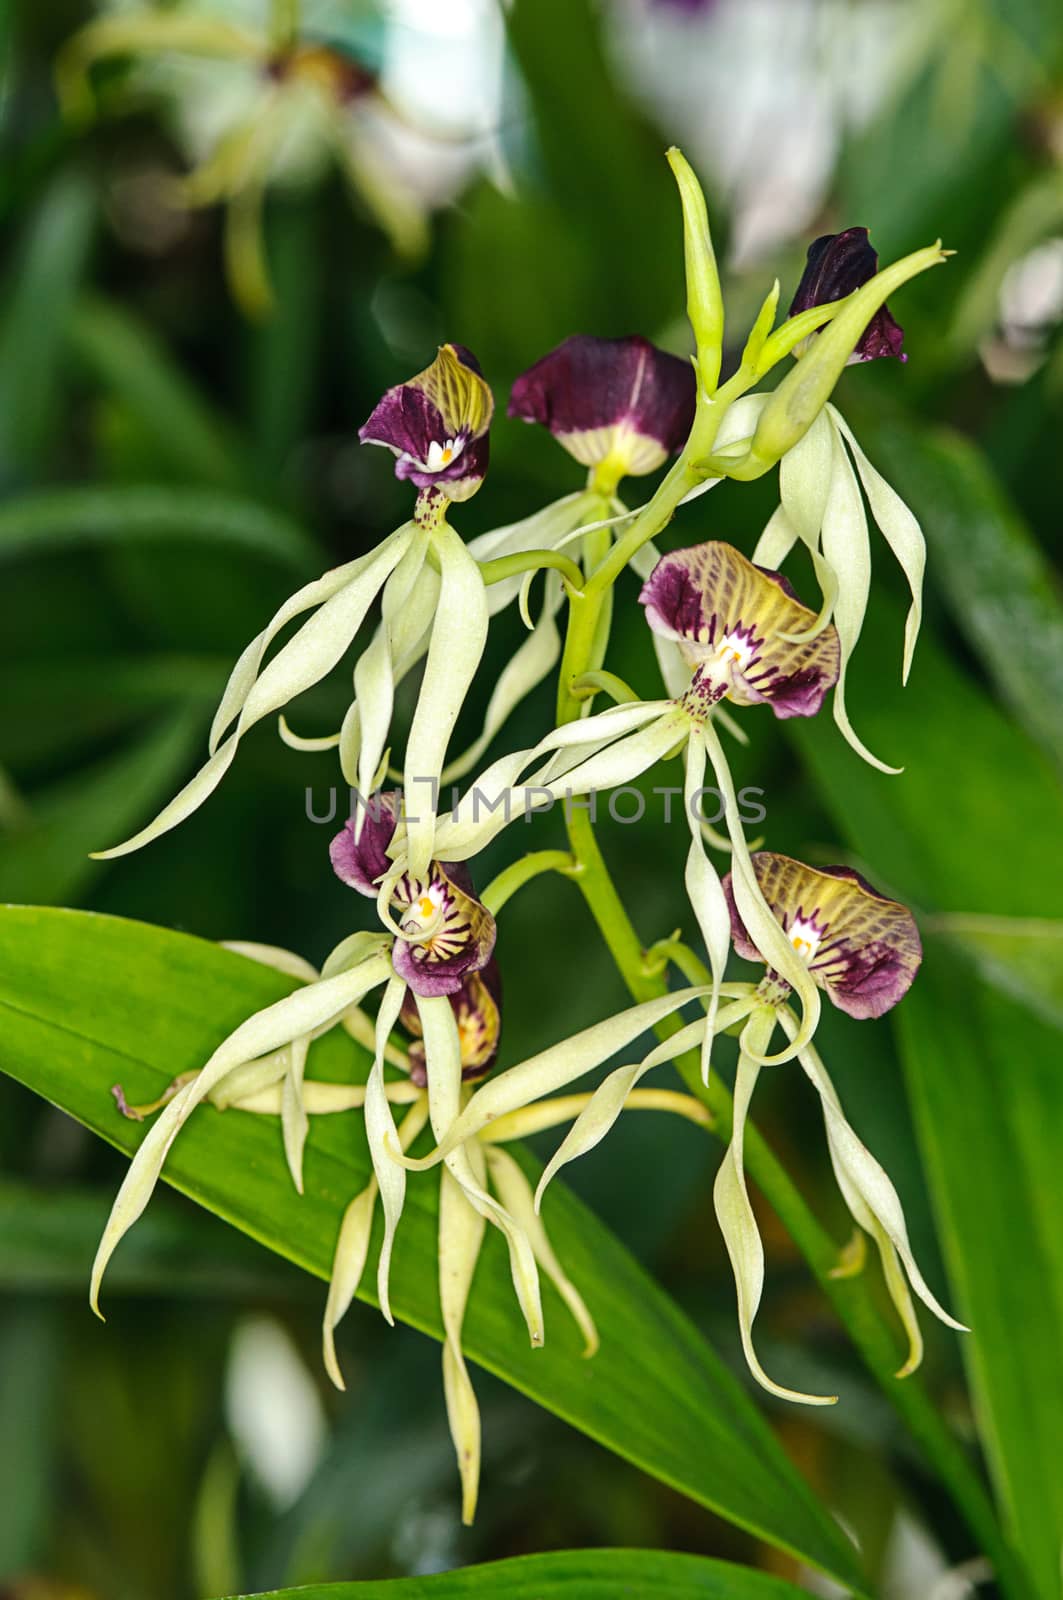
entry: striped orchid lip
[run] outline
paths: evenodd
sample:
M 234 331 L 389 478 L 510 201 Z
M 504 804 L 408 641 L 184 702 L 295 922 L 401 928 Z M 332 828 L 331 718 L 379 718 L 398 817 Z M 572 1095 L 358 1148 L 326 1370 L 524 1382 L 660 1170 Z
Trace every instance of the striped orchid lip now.
M 878 893 L 857 871 L 843 866 L 814 869 L 779 853 L 755 852 L 750 858 L 762 896 L 816 983 L 839 1009 L 858 1019 L 879 1017 L 900 1001 L 910 988 L 922 959 L 921 941 L 913 916 L 905 906 Z M 730 873 L 723 884 L 730 908 L 734 949 L 744 959 L 764 961 L 751 940 L 735 904 Z
M 592 468 L 609 462 L 618 476 L 650 474 L 683 445 L 694 419 L 696 384 L 690 363 L 660 350 L 640 336 L 612 339 L 575 334 L 544 356 L 514 382 L 508 409 L 510 416 L 546 426 L 577 462 Z
M 394 970 L 416 994 L 427 997 L 458 994 L 467 976 L 483 969 L 491 959 L 496 937 L 495 919 L 476 897 L 468 870 L 461 864 L 431 862 L 426 875 L 401 874 L 392 888 L 391 903 L 397 914 L 398 934 L 391 953 Z M 344 883 L 370 898 L 377 898 L 379 884 L 393 865 L 387 852 L 398 824 L 402 798 L 397 790 L 372 795 L 366 805 L 360 837 L 356 839 L 353 817 L 332 841 L 330 854 L 334 870 Z
M 388 390 L 358 433 L 360 442 L 388 447 L 396 457 L 395 476 L 412 482 L 420 490 L 437 488 L 448 500 L 467 500 L 478 488 L 487 470 L 489 450 L 488 432 L 494 411 L 493 395 L 473 354 L 461 345 L 449 343 L 440 347 L 436 360 L 417 376 Z
M 456 1021 L 460 1048 L 463 1080 L 470 1081 L 484 1077 L 493 1067 L 499 1051 L 501 1028 L 501 978 L 496 960 L 493 955 L 481 971 L 471 972 L 464 977 L 459 988 L 448 995 Z M 409 1049 L 410 1075 L 413 1083 L 427 1085 L 427 1069 L 425 1049 L 422 1041 L 423 1027 L 415 1000 L 408 990 L 400 1015 L 400 1022 L 413 1037 Z
M 878 270 L 878 255 L 869 240 L 868 229 L 858 226 L 816 239 L 808 248 L 806 266 L 789 310 L 789 316 L 844 298 L 870 280 Z M 903 350 L 904 332 L 884 304 L 872 317 L 850 359 L 853 363 L 893 356 L 903 362 L 908 359 Z
M 816 613 L 804 606 L 782 574 L 756 566 L 730 545 L 714 541 L 668 554 L 657 564 L 639 595 L 650 627 L 658 635 L 675 642 L 695 674 L 683 702 L 690 715 L 702 721 L 715 703 L 725 697 L 739 705 L 769 704 L 777 718 L 815 715 L 839 674 L 839 641 L 833 624 L 815 631 Z

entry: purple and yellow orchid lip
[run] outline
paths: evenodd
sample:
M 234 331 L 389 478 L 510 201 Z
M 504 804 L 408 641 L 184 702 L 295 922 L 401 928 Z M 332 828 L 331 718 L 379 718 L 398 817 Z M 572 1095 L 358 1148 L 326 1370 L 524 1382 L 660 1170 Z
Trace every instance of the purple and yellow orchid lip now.
M 513 384 L 508 410 L 510 416 L 546 426 L 577 461 L 591 468 L 608 461 L 616 466 L 618 476 L 651 473 L 684 444 L 693 421 L 697 391 L 691 364 L 658 349 L 642 336 L 610 339 L 574 334 L 528 369 Z
M 403 873 L 393 885 L 391 900 L 399 931 L 391 952 L 394 970 L 416 994 L 428 997 L 457 994 L 467 976 L 483 969 L 491 958 L 496 938 L 495 919 L 476 897 L 468 870 L 463 864 L 432 862 L 424 878 Z M 353 817 L 332 841 L 329 852 L 334 869 L 342 881 L 367 897 L 377 898 L 380 883 L 393 865 L 387 853 L 397 827 L 402 798 L 399 791 L 375 792 L 366 803 L 361 835 L 356 841 Z
M 410 481 L 421 490 L 436 488 L 449 500 L 467 500 L 478 488 L 487 470 L 489 450 L 488 433 L 494 410 L 493 395 L 474 356 L 464 347 L 450 342 L 440 347 L 436 360 L 417 376 L 387 391 L 359 432 L 360 442 L 388 447 L 396 455 L 395 476 Z
M 418 879 L 405 874 L 396 881 L 393 900 L 401 935 L 395 942 L 391 956 L 394 970 L 419 996 L 430 997 L 456 994 L 468 974 L 483 970 L 493 953 L 496 937 L 495 919 L 475 896 L 468 873 L 463 865 L 432 863 L 428 877 Z
M 856 1019 L 878 1018 L 900 1001 L 910 988 L 922 960 L 921 942 L 913 916 L 904 905 L 879 894 L 857 871 L 843 866 L 814 869 L 779 853 L 757 852 L 750 857 L 762 895 L 799 956 L 804 960 L 813 979 L 838 1008 Z M 734 950 L 745 959 L 763 961 L 737 912 L 729 873 L 722 883 L 730 906 Z
M 497 1058 L 501 1031 L 501 976 L 493 955 L 483 970 L 468 974 L 459 988 L 448 996 L 456 1020 L 460 1047 L 463 1079 L 469 1081 L 480 1079 L 490 1072 Z M 413 1037 L 409 1048 L 410 1074 L 412 1081 L 423 1086 L 427 1083 L 426 1057 L 421 1038 L 423 1030 L 415 999 L 408 991 L 400 1015 L 400 1022 Z
M 367 897 L 376 899 L 380 881 L 392 866 L 388 851 L 397 827 L 402 805 L 402 791 L 377 791 L 365 802 L 360 838 L 355 837 L 355 817 L 351 818 L 330 843 L 330 858 L 336 875 L 346 884 Z
M 789 310 L 789 316 L 844 298 L 870 280 L 878 270 L 878 255 L 869 240 L 868 230 L 863 227 L 851 227 L 837 234 L 821 236 L 808 247 L 806 266 Z M 853 353 L 851 361 L 865 361 L 887 357 L 908 361 L 903 349 L 904 332 L 886 306 L 882 306 L 869 323 Z
M 839 639 L 832 624 L 800 640 L 814 628 L 817 615 L 799 601 L 788 581 L 779 573 L 757 567 L 731 545 L 714 541 L 669 554 L 660 560 L 639 594 L 650 627 L 656 634 L 676 642 L 685 661 L 694 668 L 694 677 L 683 703 L 692 714 L 703 718 L 714 703 L 725 697 L 738 705 L 769 704 L 777 718 L 814 715 L 839 676 Z

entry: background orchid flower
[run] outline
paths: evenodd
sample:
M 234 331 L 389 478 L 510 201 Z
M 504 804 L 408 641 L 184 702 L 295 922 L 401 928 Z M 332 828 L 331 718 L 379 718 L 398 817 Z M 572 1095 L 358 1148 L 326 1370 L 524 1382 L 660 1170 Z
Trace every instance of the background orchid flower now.
M 427 245 L 428 200 L 396 157 L 394 135 L 402 120 L 380 90 L 375 72 L 352 52 L 339 16 L 335 32 L 282 34 L 247 19 L 246 11 L 218 0 L 198 4 L 107 11 L 75 34 L 62 51 L 56 72 L 60 96 L 69 115 L 92 113 L 88 75 L 96 62 L 118 56 L 133 58 L 135 83 L 161 99 L 192 169 L 172 190 L 175 205 L 226 205 L 225 262 L 233 295 L 250 316 L 268 314 L 273 302 L 262 231 L 263 202 L 269 188 L 293 189 L 320 181 L 332 162 L 342 169 L 355 195 L 401 256 L 417 258 Z
M 845 866 L 816 870 L 785 856 L 760 851 L 750 857 L 755 875 L 777 927 L 812 979 L 840 1009 L 857 1018 L 879 1017 L 902 999 L 916 975 L 922 954 L 918 932 L 908 908 L 877 893 L 860 875 Z M 732 1137 L 716 1180 L 713 1199 L 735 1275 L 743 1348 L 752 1374 L 764 1388 L 787 1399 L 827 1405 L 837 1397 L 802 1394 L 779 1387 L 762 1369 L 753 1346 L 752 1327 L 763 1288 L 763 1249 L 745 1183 L 743 1148 L 745 1121 L 764 1054 L 777 1021 L 794 1044 L 800 1026 L 786 1004 L 790 984 L 775 971 L 760 939 L 751 937 L 738 901 L 733 873 L 724 883 L 732 916 L 734 947 L 742 957 L 768 962 L 769 973 L 755 991 L 754 1008 L 742 1034 L 735 1089 Z M 908 1286 L 947 1326 L 966 1332 L 937 1302 L 914 1261 L 899 1199 L 889 1178 L 849 1125 L 820 1057 L 808 1042 L 795 1053 L 821 1097 L 833 1169 L 854 1223 L 873 1238 L 880 1252 L 887 1287 L 909 1338 L 909 1355 L 897 1376 L 912 1373 L 921 1361 L 922 1341 Z

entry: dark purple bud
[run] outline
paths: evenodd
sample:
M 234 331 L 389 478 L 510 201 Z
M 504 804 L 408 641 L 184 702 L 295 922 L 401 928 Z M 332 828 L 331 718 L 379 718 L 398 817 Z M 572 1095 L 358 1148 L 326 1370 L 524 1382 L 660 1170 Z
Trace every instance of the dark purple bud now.
M 845 866 L 814 869 L 788 857 L 770 852 L 755 852 L 751 858 L 757 882 L 768 905 L 813 978 L 838 1008 L 857 1019 L 877 1018 L 893 1007 L 908 991 L 922 961 L 922 946 L 915 922 L 908 908 L 879 894 L 859 873 Z M 745 959 L 763 961 L 739 916 L 729 873 L 722 882 L 731 912 L 733 944 L 737 953 Z
M 511 416 L 546 426 L 577 461 L 592 468 L 608 461 L 618 469 L 618 476 L 649 474 L 683 446 L 693 421 L 696 391 L 691 363 L 659 350 L 643 337 L 612 339 L 573 335 L 529 368 L 513 385 L 508 409 Z
M 435 363 L 412 379 L 387 391 L 359 433 L 360 442 L 384 446 L 396 454 L 395 474 L 421 489 L 438 488 L 448 500 L 465 500 L 475 492 L 486 473 L 489 451 L 488 434 L 495 401 L 474 356 L 464 347 L 453 343 L 441 346 Z
M 878 270 L 878 255 L 869 242 L 868 229 L 861 227 L 853 227 L 834 235 L 823 235 L 808 247 L 806 267 L 789 310 L 789 316 L 844 298 L 870 280 Z M 865 331 L 851 359 L 861 361 L 890 357 L 907 360 L 903 350 L 903 331 L 886 306 L 882 306 L 875 314 Z

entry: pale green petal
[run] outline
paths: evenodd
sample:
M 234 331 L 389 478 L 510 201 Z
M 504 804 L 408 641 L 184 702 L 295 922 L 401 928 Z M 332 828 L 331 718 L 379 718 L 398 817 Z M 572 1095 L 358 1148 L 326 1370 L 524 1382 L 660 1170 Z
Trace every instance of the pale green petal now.
M 565 1040 L 490 1079 L 476 1091 L 464 1110 L 454 1120 L 431 1155 L 405 1164 L 420 1171 L 434 1165 L 464 1141 L 475 1137 L 496 1119 L 547 1096 L 605 1062 L 669 1014 L 710 993 L 707 985 L 676 991 L 628 1009 Z
M 415 997 L 423 1031 L 429 1099 L 429 1115 L 437 1142 L 446 1141 L 450 1148 L 445 1158 L 446 1167 L 472 1206 L 503 1233 L 508 1247 L 512 1280 L 533 1348 L 542 1345 L 544 1336 L 541 1296 L 535 1258 L 527 1234 L 518 1226 L 505 1208 L 488 1193 L 472 1164 L 480 1162 L 479 1146 L 467 1149 L 464 1142 L 451 1139 L 449 1134 L 458 1121 L 461 1098 L 461 1053 L 456 1021 L 448 997 Z
M 691 839 L 686 861 L 684 879 L 687 895 L 706 947 L 712 979 L 702 1053 L 702 1080 L 707 1086 L 710 1074 L 712 1043 L 715 1033 L 719 994 L 731 947 L 731 923 L 730 912 L 720 879 L 705 850 L 697 808 L 706 773 L 706 746 L 696 729 L 688 742 L 684 794 L 684 807 Z
M 648 1071 L 703 1045 L 708 1029 L 708 1019 L 704 1018 L 684 1027 L 657 1046 L 639 1063 L 616 1069 L 598 1086 L 576 1118 L 571 1129 L 546 1167 L 535 1192 L 535 1210 L 539 1209 L 547 1186 L 562 1168 L 600 1143 L 634 1095 L 639 1081 Z M 746 997 L 725 1008 L 716 1017 L 716 1030 L 721 1031 L 747 1016 L 753 1004 L 752 998 Z M 520 1131 L 522 1138 L 539 1129 L 525 1125 Z M 546 1101 L 538 1109 L 548 1114 L 554 1102 Z M 485 1133 L 486 1138 L 495 1139 L 495 1127 L 494 1123 Z M 668 1101 L 663 1101 L 662 1109 L 674 1109 Z M 539 1126 L 550 1126 L 545 1120 Z
M 334 1331 L 349 1308 L 360 1284 L 369 1249 L 378 1186 L 375 1176 L 347 1207 L 343 1217 L 335 1251 L 322 1330 L 324 1366 L 337 1389 L 344 1390 L 345 1386 L 335 1350 Z M 427 1122 L 427 1099 L 422 1090 L 418 1090 L 416 1100 L 400 1125 L 397 1136 L 400 1146 L 406 1150 Z M 316 1086 L 323 1089 L 341 1089 L 346 1086 L 328 1084 Z
M 358 965 L 374 953 L 379 953 L 389 942 L 387 935 L 376 932 L 360 931 L 346 937 L 329 953 L 322 965 L 322 977 L 333 977 Z
M 445 1169 L 441 1176 L 438 1228 L 438 1266 L 440 1301 L 444 1335 L 442 1358 L 444 1391 L 448 1420 L 462 1483 L 462 1522 L 470 1526 L 474 1519 L 479 1488 L 481 1437 L 479 1410 L 460 1344 L 465 1311 L 486 1225 L 483 1216 L 471 1205 L 450 1172 Z
M 335 1348 L 335 1329 L 349 1308 L 360 1283 L 368 1254 L 378 1186 L 375 1178 L 348 1204 L 342 1220 L 334 1257 L 322 1328 L 322 1350 L 325 1369 L 334 1386 L 341 1391 L 346 1387 Z
M 375 778 L 389 740 L 395 690 L 394 651 L 396 622 L 405 613 L 425 561 L 427 545 L 424 535 L 414 539 L 383 587 L 381 625 L 355 665 L 354 688 L 360 723 L 360 745 L 356 767 L 345 761 L 345 743 L 341 732 L 341 765 L 345 781 L 365 797 L 373 792 Z M 361 807 L 356 814 L 356 837 L 360 837 L 365 813 Z
M 552 572 L 547 577 L 542 611 L 532 632 L 520 645 L 501 672 L 488 704 L 482 733 L 472 746 L 445 768 L 440 781 L 445 785 L 465 776 L 475 766 L 514 710 L 551 671 L 560 656 L 561 642 L 556 620 L 562 597 L 560 582 Z
M 630 783 L 670 751 L 689 725 L 685 714 L 665 702 L 665 712 L 648 712 L 657 719 L 625 738 L 617 738 L 611 745 L 547 781 L 548 765 L 524 784 L 517 781 L 536 751 L 526 751 L 498 760 L 472 786 L 453 811 L 440 820 L 436 836 L 436 856 L 444 860 L 464 860 L 479 853 L 504 827 L 554 803 Z M 542 742 L 541 751 L 557 739 L 580 740 L 580 730 L 612 715 L 608 712 L 566 726 Z M 633 713 L 637 722 L 648 707 L 624 705 L 610 709 L 620 713 Z
M 487 598 L 479 568 L 456 533 L 445 525 L 434 536 L 442 574 L 438 609 L 429 647 L 424 678 L 407 745 L 405 760 L 405 806 L 409 870 L 416 876 L 425 876 L 433 853 L 435 818 L 433 784 L 438 784 L 451 734 L 482 655 L 488 630 Z
M 760 536 L 751 558 L 755 565 L 777 571 L 798 541 L 798 532 L 788 518 L 784 507 L 780 504 L 769 519 Z
M 927 1285 L 914 1258 L 899 1197 L 886 1172 L 862 1143 L 845 1117 L 839 1100 L 821 1059 L 810 1045 L 800 1053 L 801 1064 L 820 1095 L 824 1113 L 832 1164 L 848 1205 L 855 1196 L 879 1224 L 901 1259 L 914 1292 L 939 1320 L 957 1331 L 969 1331 L 966 1326 L 946 1312 Z M 856 1221 L 860 1220 L 850 1203 Z
M 385 1090 L 384 1073 L 384 1047 L 400 1013 L 406 989 L 405 982 L 391 974 L 382 997 L 376 1021 L 374 1062 L 366 1085 L 365 1123 L 369 1149 L 384 1211 L 385 1231 L 378 1264 L 377 1289 L 381 1312 L 390 1324 L 394 1321 L 390 1308 L 389 1285 L 390 1261 L 396 1233 L 404 1205 L 406 1181 L 404 1169 L 391 1156 L 389 1142 L 397 1147 L 398 1143 L 392 1109 Z
M 162 1111 L 137 1151 L 115 1200 L 93 1263 L 89 1302 L 98 1315 L 99 1290 L 105 1268 L 120 1240 L 146 1208 L 172 1143 L 189 1115 L 234 1068 L 267 1055 L 342 1014 L 349 1005 L 356 1004 L 370 988 L 383 981 L 389 969 L 386 959 L 377 955 L 353 971 L 303 987 L 244 1021 L 217 1049 L 193 1081 L 184 1086 Z
M 214 753 L 227 729 L 242 709 L 248 694 L 258 675 L 262 661 L 269 646 L 280 631 L 297 616 L 321 605 L 368 569 L 385 546 L 411 534 L 412 523 L 398 530 L 378 549 L 330 571 L 305 586 L 285 602 L 268 625 L 244 650 L 233 669 L 212 723 L 208 751 Z
M 838 1397 L 812 1395 L 786 1389 L 769 1378 L 760 1363 L 753 1344 L 752 1329 L 762 1296 L 764 1276 L 764 1257 L 761 1239 L 746 1187 L 744 1167 L 744 1132 L 750 1101 L 760 1068 L 744 1051 L 740 1055 L 735 1084 L 732 1137 L 718 1172 L 714 1187 L 714 1206 L 735 1277 L 741 1340 L 747 1364 L 754 1378 L 767 1391 L 783 1399 L 813 1405 L 834 1404 Z
M 905 574 L 911 595 L 911 604 L 906 622 L 902 682 L 907 682 L 921 623 L 923 582 L 926 562 L 926 546 L 921 524 L 907 505 L 867 458 L 841 414 L 832 405 L 827 408 L 837 428 L 848 443 L 875 521 Z
M 380 587 L 412 538 L 412 527 L 400 530 L 380 547 L 369 564 L 321 605 L 318 611 L 276 655 L 247 690 L 235 731 L 219 746 L 201 770 L 146 828 L 115 848 L 97 853 L 97 859 L 112 859 L 136 850 L 179 824 L 203 803 L 218 785 L 233 760 L 240 738 L 250 727 L 326 676 L 349 646 Z
M 782 508 L 790 524 L 809 549 L 818 549 L 832 475 L 834 432 L 825 413 L 820 413 L 809 429 L 780 462 L 780 492 Z
M 834 434 L 830 483 L 822 530 L 822 553 L 836 576 L 838 588 L 834 608 L 834 621 L 840 644 L 840 669 L 833 699 L 834 720 L 848 742 L 870 764 L 887 774 L 901 770 L 888 766 L 867 750 L 852 728 L 845 703 L 847 669 L 862 628 L 870 589 L 871 563 L 867 523 L 859 484 L 840 439 Z
M 821 997 L 805 963 L 797 954 L 764 898 L 754 871 L 743 829 L 732 777 L 719 737 L 710 719 L 703 727 L 703 736 L 718 787 L 724 800 L 727 828 L 732 847 L 732 887 L 737 908 L 751 940 L 770 968 L 774 969 L 793 989 L 802 1005 L 801 1033 L 785 1050 L 774 1056 L 764 1056 L 759 1064 L 777 1064 L 791 1059 L 814 1034 L 821 1012 Z M 750 1052 L 756 1059 L 757 1051 L 750 1046 Z
M 221 941 L 222 947 L 306 983 L 315 982 L 320 975 L 314 966 L 298 955 L 281 947 L 245 941 Z
M 492 1183 L 501 1201 L 517 1223 L 527 1234 L 538 1264 L 552 1282 L 571 1313 L 585 1340 L 584 1358 L 593 1357 L 599 1346 L 599 1337 L 592 1317 L 582 1297 L 563 1269 L 554 1251 L 533 1199 L 529 1182 L 518 1164 L 507 1152 L 488 1145 L 486 1157 Z
M 283 1144 L 296 1192 L 303 1193 L 302 1158 L 308 1127 L 307 1115 L 303 1103 L 303 1078 L 311 1036 L 305 1035 L 287 1047 L 281 1110 Z M 224 947 L 307 983 L 315 982 L 319 975 L 316 969 L 300 957 L 279 947 L 227 940 Z
M 282 713 L 278 718 L 278 733 L 282 743 L 297 751 L 315 753 L 336 748 L 340 742 L 341 734 L 317 736 L 302 736 L 292 730 L 285 717 Z

